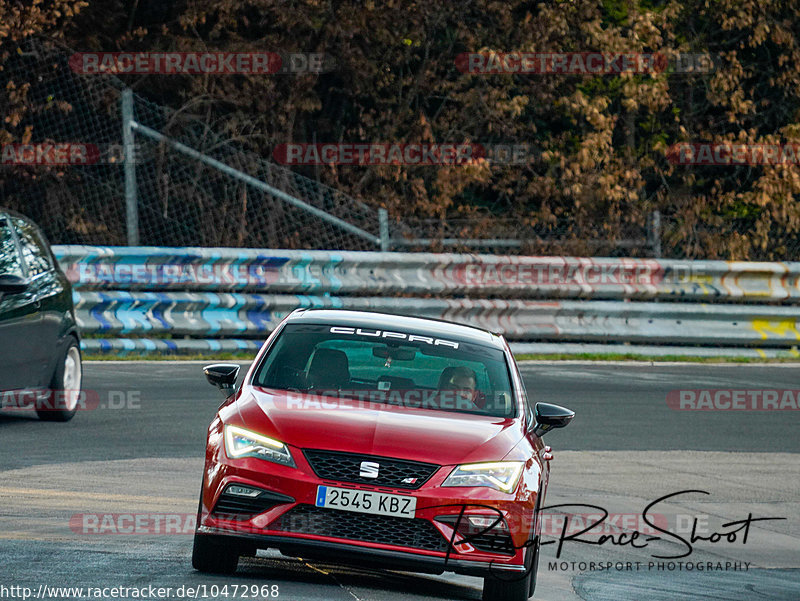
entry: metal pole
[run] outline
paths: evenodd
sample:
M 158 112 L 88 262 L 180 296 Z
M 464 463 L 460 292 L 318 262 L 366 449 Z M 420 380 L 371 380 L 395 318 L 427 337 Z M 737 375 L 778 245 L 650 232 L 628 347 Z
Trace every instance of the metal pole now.
M 380 237 L 381 245 L 380 243 L 381 251 L 385 252 L 391 250 L 390 245 L 388 212 L 385 208 L 378 208 L 379 227 Z
M 133 111 L 133 99 L 132 90 L 126 88 L 122 93 L 122 113 L 124 156 L 124 166 L 127 238 L 128 246 L 139 246 L 139 229 L 135 158 L 135 150 L 133 129 L 135 125 Z
M 654 210 L 651 215 L 650 241 L 653 252 L 654 258 L 662 258 L 661 229 L 661 215 L 659 210 Z
M 381 246 L 382 242 L 381 238 L 366 231 L 265 183 L 260 180 L 208 156 L 190 147 L 169 138 L 157 131 L 132 120 L 131 127 L 147 137 L 166 144 L 179 151 L 195 159 L 219 170 L 250 185 L 276 197 L 285 202 L 310 213 L 323 220 L 333 224 L 344 230 L 369 241 L 377 246 Z

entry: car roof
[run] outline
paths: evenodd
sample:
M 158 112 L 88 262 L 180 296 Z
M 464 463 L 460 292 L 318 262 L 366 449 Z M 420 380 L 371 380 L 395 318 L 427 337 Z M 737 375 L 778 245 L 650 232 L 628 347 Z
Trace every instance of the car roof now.
M 503 349 L 504 345 L 502 337 L 482 329 L 441 320 L 397 315 L 385 313 L 339 309 L 302 309 L 292 313 L 287 323 L 300 323 L 347 326 L 384 330 L 396 330 L 441 338 L 448 338 Z
M 41 229 L 35 221 L 26 215 L 14 210 L 8 209 L 0 205 L 0 217 L 11 217 L 24 220 L 38 229 Z

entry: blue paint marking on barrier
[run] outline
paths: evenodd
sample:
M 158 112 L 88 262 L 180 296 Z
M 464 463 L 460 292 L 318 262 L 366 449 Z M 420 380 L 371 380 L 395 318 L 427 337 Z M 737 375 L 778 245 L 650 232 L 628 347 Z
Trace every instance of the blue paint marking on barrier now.
M 253 306 L 245 311 L 245 316 L 248 321 L 256 325 L 257 329 L 263 329 L 262 321 L 261 317 L 262 311 L 261 307 L 265 306 L 264 299 L 259 295 L 255 295 L 253 298 Z
M 260 295 L 256 295 L 256 305 L 253 309 L 246 312 L 247 320 L 254 325 L 256 330 L 260 332 L 265 332 L 269 330 L 269 326 L 273 323 L 274 318 L 273 314 L 269 309 L 266 301 L 264 297 Z
M 106 330 L 111 330 L 112 326 L 110 322 L 105 319 L 104 313 L 111 304 L 104 294 L 100 293 L 101 302 L 91 308 L 90 313 L 93 318 L 100 324 L 99 328 L 101 331 Z
M 146 307 L 138 304 L 137 300 L 129 293 L 123 295 L 118 302 L 118 307 L 116 311 L 116 317 L 121 322 L 123 333 L 127 333 L 141 331 L 147 331 L 153 329 L 152 325 L 146 318 Z
M 311 255 L 303 254 L 302 259 L 298 262 L 297 266 L 301 268 L 302 280 L 304 289 L 309 292 L 315 292 L 322 287 L 322 281 L 314 276 L 310 267 L 314 263 L 314 259 Z M 324 275 L 325 268 L 323 265 L 322 271 Z
M 342 282 L 336 275 L 337 267 L 343 260 L 342 255 L 332 254 L 331 253 L 329 267 L 324 271 L 330 283 L 330 292 L 338 292 L 342 286 Z
M 206 333 L 212 335 L 221 330 L 221 325 L 220 321 L 225 318 L 228 309 L 219 306 L 219 296 L 214 293 L 203 293 L 208 302 L 206 307 L 200 311 L 200 318 L 206 323 Z
M 168 329 L 171 327 L 165 318 L 163 308 L 162 310 L 162 305 L 168 307 L 171 305 L 172 301 L 170 295 L 163 293 L 148 293 L 148 297 L 152 299 L 153 303 L 153 307 L 150 314 L 154 317 L 153 318 L 159 321 L 163 329 Z

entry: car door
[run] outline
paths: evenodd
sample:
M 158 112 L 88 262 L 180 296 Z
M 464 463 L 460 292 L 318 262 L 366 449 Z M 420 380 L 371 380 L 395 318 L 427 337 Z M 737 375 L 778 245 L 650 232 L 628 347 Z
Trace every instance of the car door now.
M 63 305 L 58 299 L 64 291 L 64 287 L 55 270 L 55 265 L 48 245 L 40 231 L 31 221 L 12 215 L 11 220 L 15 228 L 23 263 L 26 267 L 29 284 L 28 293 L 38 310 L 39 315 L 34 336 L 38 346 L 34 354 L 36 381 L 37 386 L 48 386 L 56 360 L 60 358 L 61 349 L 58 343 L 63 316 Z
M 6 390 L 33 387 L 39 385 L 41 366 L 40 358 L 42 353 L 39 347 L 41 314 L 34 297 L 29 289 L 24 292 L 14 293 L 0 293 L 0 390 Z M 0 214 L 0 274 L 10 274 L 27 278 L 27 269 L 21 257 L 19 245 L 9 217 Z

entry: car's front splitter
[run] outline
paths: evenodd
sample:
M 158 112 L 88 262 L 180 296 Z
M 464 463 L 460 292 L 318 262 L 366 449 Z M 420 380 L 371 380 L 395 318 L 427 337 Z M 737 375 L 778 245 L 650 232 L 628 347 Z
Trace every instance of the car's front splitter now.
M 341 543 L 296 537 L 250 533 L 232 532 L 206 526 L 198 526 L 197 535 L 213 537 L 217 543 L 245 548 L 278 549 L 282 554 L 293 557 L 300 557 L 335 563 L 345 563 L 366 567 L 435 574 L 450 572 L 464 575 L 485 577 L 491 575 L 509 579 L 524 577 L 526 570 L 525 566 L 496 562 L 489 562 L 459 559 L 453 554 L 442 557 L 401 551 L 362 546 L 352 543 Z

